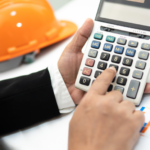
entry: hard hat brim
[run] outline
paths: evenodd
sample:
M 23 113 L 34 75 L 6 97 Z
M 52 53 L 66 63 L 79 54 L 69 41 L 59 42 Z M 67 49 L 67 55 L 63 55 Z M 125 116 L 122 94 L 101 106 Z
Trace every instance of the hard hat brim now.
M 45 42 L 40 45 L 40 49 L 43 48 L 47 46 L 49 46 L 65 39 L 71 36 L 76 32 L 78 28 L 77 25 L 69 21 L 66 21 L 62 20 L 58 22 L 60 23 L 62 27 L 61 30 L 60 30 L 58 35 L 53 38 L 52 38 L 49 40 Z

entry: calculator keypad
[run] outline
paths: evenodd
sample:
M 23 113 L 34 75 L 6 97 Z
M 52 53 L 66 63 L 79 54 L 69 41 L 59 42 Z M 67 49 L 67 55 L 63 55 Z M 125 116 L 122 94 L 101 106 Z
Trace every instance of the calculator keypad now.
M 115 63 L 118 63 L 119 64 L 121 60 L 121 57 L 116 55 L 114 55 L 113 54 L 112 59 L 111 61 Z
M 118 46 L 116 46 L 114 50 L 115 53 L 119 54 L 123 54 L 124 50 L 124 47 Z
M 80 84 L 87 86 L 89 86 L 91 79 L 90 78 L 82 77 L 80 79 Z
M 119 68 L 117 65 L 112 64 L 108 67 L 114 67 L 116 70 L 117 72 Z
M 93 67 L 95 62 L 95 60 L 89 59 L 87 59 L 85 65 L 91 67 Z
M 113 47 L 113 45 L 111 44 L 105 43 L 103 49 L 103 50 L 111 52 Z
M 101 44 L 101 43 L 97 41 L 93 41 L 91 45 L 92 48 L 99 49 Z
M 84 68 L 82 74 L 88 76 L 90 76 L 92 72 L 92 69 L 86 68 Z
M 138 42 L 134 41 L 129 41 L 129 42 L 128 46 L 137 48 L 138 44 Z
M 114 43 L 115 41 L 115 37 L 111 36 L 107 36 L 106 40 L 107 42 L 111 42 Z
M 105 70 L 107 67 L 107 63 L 99 61 L 101 62 L 98 63 L 98 67 L 96 68 L 103 70 Z
M 123 77 L 118 77 L 117 82 L 117 84 L 125 86 L 127 81 L 127 79 Z
M 147 60 L 149 56 L 149 53 L 147 52 L 140 51 L 138 58 L 140 59 Z
M 127 48 L 126 52 L 126 56 L 134 57 L 135 56 L 135 52 L 137 52 L 133 49 Z
M 142 61 L 137 61 L 136 66 L 136 68 L 143 70 L 145 69 L 146 63 Z
M 127 93 L 127 97 L 134 99 L 136 98 L 138 90 L 139 90 L 140 82 L 135 80 L 132 80 L 130 83 L 129 88 Z
M 100 71 L 96 71 L 95 74 L 94 78 L 95 77 L 96 78 L 100 75 L 101 75 L 102 72 Z
M 118 44 L 122 45 L 126 45 L 127 40 L 125 39 L 119 38 L 117 42 Z
M 128 37 L 120 36 L 116 34 L 115 36 L 109 35 L 109 33 L 107 32 L 99 32 L 101 33 L 96 33 L 94 34 L 92 39 L 88 46 L 89 48 L 86 52 L 81 67 L 79 72 L 82 71 L 79 76 L 78 79 L 78 86 L 76 83 L 76 87 L 81 89 L 87 92 L 89 88 L 93 83 L 99 75 L 101 75 L 104 70 L 110 67 L 115 67 L 117 71 L 116 77 L 113 80 L 111 84 L 108 89 L 108 92 L 115 90 L 120 91 L 123 95 L 124 99 L 130 100 L 133 102 L 138 100 L 141 94 L 139 94 L 143 89 L 143 84 L 146 84 L 146 83 L 145 79 L 148 73 L 147 70 L 148 70 L 148 66 L 147 61 L 149 60 L 150 44 L 142 42 L 139 41 L 144 39 L 137 39 L 133 37 L 132 41 L 132 37 Z M 144 79 L 144 83 L 143 82 Z
M 101 55 L 100 59 L 103 60 L 104 60 L 108 61 L 110 57 L 110 54 L 106 53 L 103 52 Z
M 128 58 L 124 58 L 123 61 L 123 65 L 128 66 L 132 66 L 133 60 L 133 59 Z
M 120 71 L 120 74 L 124 76 L 128 76 L 130 71 L 130 69 L 123 67 L 122 67 Z
M 148 50 L 149 52 L 150 48 L 150 44 L 144 43 L 143 43 L 141 47 L 143 50 Z
M 123 95 L 124 90 L 125 89 L 119 86 L 115 86 L 114 90 L 121 92 Z
M 90 50 L 88 56 L 94 58 L 96 58 L 97 57 L 98 51 L 94 50 Z
M 132 77 L 138 79 L 142 79 L 143 75 L 143 72 L 137 70 L 136 69 L 133 73 Z
M 102 40 L 103 36 L 102 34 L 96 33 L 94 34 L 94 38 L 98 40 Z

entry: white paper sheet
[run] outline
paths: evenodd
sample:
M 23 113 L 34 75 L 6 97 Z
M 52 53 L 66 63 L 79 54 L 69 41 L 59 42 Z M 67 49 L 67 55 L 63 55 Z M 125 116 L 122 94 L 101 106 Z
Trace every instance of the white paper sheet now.
M 141 110 L 145 115 L 145 125 L 146 125 L 141 132 L 141 135 L 139 140 L 134 150 L 150 150 L 150 126 L 147 125 L 150 123 L 150 95 L 148 94 L 146 95 L 145 95 L 141 104 L 138 108 L 137 106 L 137 110 Z

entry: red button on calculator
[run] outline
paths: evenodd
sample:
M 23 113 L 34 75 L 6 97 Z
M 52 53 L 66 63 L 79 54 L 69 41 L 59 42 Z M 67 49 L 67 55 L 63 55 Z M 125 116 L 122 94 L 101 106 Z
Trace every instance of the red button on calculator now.
M 82 74 L 83 72 L 83 76 L 84 75 L 90 76 L 92 71 L 92 69 L 86 68 L 84 68 Z
M 95 60 L 89 59 L 86 60 L 86 65 L 92 67 L 94 66 Z

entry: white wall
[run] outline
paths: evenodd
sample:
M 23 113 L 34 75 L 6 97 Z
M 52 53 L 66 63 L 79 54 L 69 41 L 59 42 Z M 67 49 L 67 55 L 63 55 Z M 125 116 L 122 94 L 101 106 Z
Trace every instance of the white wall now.
M 48 0 L 54 9 L 57 10 L 58 9 L 70 1 L 72 0 Z

